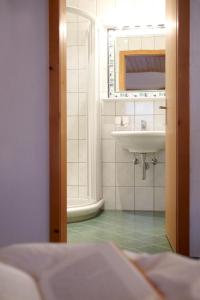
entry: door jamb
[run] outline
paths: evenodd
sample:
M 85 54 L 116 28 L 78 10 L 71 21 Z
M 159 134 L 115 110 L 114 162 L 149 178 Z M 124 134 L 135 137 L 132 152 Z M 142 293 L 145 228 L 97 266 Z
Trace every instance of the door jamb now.
M 66 0 L 49 0 L 49 131 L 50 179 L 50 242 L 66 242 L 67 235 L 66 234 L 67 215 L 66 210 L 66 188 L 67 190 L 66 181 L 66 110 L 66 34 Z

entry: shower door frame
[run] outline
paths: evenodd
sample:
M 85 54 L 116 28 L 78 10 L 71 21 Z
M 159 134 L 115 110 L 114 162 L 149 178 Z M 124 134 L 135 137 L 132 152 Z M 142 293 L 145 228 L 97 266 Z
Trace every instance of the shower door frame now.
M 67 238 L 67 230 L 66 226 L 67 222 L 67 215 L 66 211 L 67 205 L 66 201 L 67 197 L 66 173 L 66 158 L 67 154 L 66 145 L 66 93 L 67 89 L 66 84 L 66 0 L 49 0 L 49 178 L 50 186 L 49 190 L 50 196 L 50 227 L 49 238 L 50 242 L 66 242 Z

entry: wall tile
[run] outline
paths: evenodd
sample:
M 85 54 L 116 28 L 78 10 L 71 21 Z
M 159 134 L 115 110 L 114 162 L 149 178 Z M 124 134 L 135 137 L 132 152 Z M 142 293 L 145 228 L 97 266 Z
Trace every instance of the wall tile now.
M 88 101 L 87 97 L 87 93 L 79 93 L 78 96 L 78 109 L 79 115 L 84 115 L 84 116 L 88 115 L 88 110 L 87 99 Z
M 67 189 L 67 195 L 68 199 L 71 198 L 78 198 L 79 193 L 78 190 L 78 186 L 68 186 Z
M 154 118 L 154 130 L 165 130 L 165 115 L 155 115 Z
M 91 13 L 95 15 L 96 15 L 96 2 L 98 1 L 94 0 L 78 0 L 78 7 L 81 9 L 86 10 L 86 11 Z
M 80 163 L 78 164 L 79 166 L 79 186 L 87 186 L 88 180 L 88 167 L 87 163 Z
M 72 46 L 77 45 L 78 41 L 78 28 L 77 23 L 67 23 L 67 44 L 68 46 Z
M 135 116 L 135 130 L 139 130 L 140 132 L 141 128 L 141 121 L 144 120 L 145 120 L 147 125 L 146 130 L 153 130 L 154 128 L 153 119 L 153 115 L 142 115 L 144 116 L 140 115 L 142 116 Z
M 67 115 L 77 115 L 78 113 L 78 93 L 67 93 Z
M 156 186 L 154 194 L 155 193 L 154 207 L 155 211 L 164 211 L 165 209 L 165 192 L 164 188 L 157 187 Z
M 144 211 L 153 211 L 154 207 L 153 200 L 153 187 L 135 187 L 135 210 Z
M 88 50 L 87 46 L 79 46 L 78 49 L 78 57 L 79 69 L 86 69 L 88 65 Z
M 67 175 L 68 173 L 67 180 L 67 184 L 69 185 L 73 185 L 77 186 L 78 184 L 78 163 L 67 163 Z
M 165 106 L 166 104 L 166 100 L 164 99 L 160 99 L 158 100 L 154 100 L 154 114 L 165 115 L 166 113 L 166 111 L 165 110 L 158 108 L 161 106 Z
M 103 163 L 103 186 L 115 186 L 115 163 Z
M 127 186 L 134 186 L 134 165 L 131 163 L 116 163 L 116 186 L 122 186 L 120 187 Z
M 113 140 L 103 140 L 102 143 L 103 160 L 103 162 L 115 162 L 115 141 Z
M 116 115 L 134 115 L 134 102 L 117 102 L 116 105 Z
M 67 161 L 70 162 L 78 162 L 78 140 L 68 140 L 67 143 Z
M 102 115 L 113 116 L 115 115 L 115 104 L 114 100 L 113 102 L 108 102 L 102 101 L 102 106 L 101 104 L 102 110 Z
M 67 47 L 67 69 L 78 69 L 78 47 L 76 46 L 70 46 L 72 47 Z
M 165 150 L 161 150 L 163 151 L 159 151 L 157 154 L 158 163 L 159 162 L 165 162 Z
M 88 203 L 88 190 L 87 186 L 79 186 L 78 191 L 79 189 L 79 197 L 82 199 L 86 199 Z
M 115 130 L 115 117 L 113 116 L 103 116 L 102 119 L 102 138 L 105 139 L 112 139 L 111 132 Z
M 88 159 L 87 154 L 87 147 L 88 141 L 86 140 L 79 140 L 78 154 L 78 158 L 79 162 L 87 162 Z
M 67 119 L 67 137 L 68 141 L 70 139 L 78 139 L 78 117 L 76 116 L 68 116 Z
M 115 208 L 115 187 L 104 187 L 103 190 L 103 198 L 105 202 L 104 207 L 107 210 L 114 210 Z
M 135 166 L 135 186 L 140 187 L 146 186 L 151 187 L 153 186 L 154 182 L 154 168 L 152 164 L 150 162 L 149 167 L 149 168 L 146 172 L 146 179 L 144 180 L 142 180 L 142 168 L 141 164 Z M 148 158 L 147 156 L 147 160 L 148 162 Z
M 166 40 L 165 36 L 158 36 L 156 37 L 155 38 L 155 49 L 165 49 L 166 48 L 165 45 L 165 40 Z
M 87 139 L 87 128 L 88 130 L 87 118 L 86 116 L 79 116 L 79 139 Z
M 78 70 L 68 70 L 67 73 L 67 88 L 68 92 L 78 92 Z
M 159 164 L 155 165 L 155 186 L 158 187 L 164 187 L 165 181 L 165 164 L 163 163 L 157 163 Z
M 85 21 L 85 18 L 83 18 L 84 22 L 79 23 L 78 26 L 78 31 L 77 29 L 78 37 L 78 45 L 83 46 L 88 44 L 88 40 L 89 28 L 89 22 Z M 79 19 L 80 21 L 80 18 Z
M 134 210 L 134 188 L 130 187 L 117 187 L 116 190 L 116 209 L 119 210 Z
M 149 100 L 150 101 L 136 101 L 135 104 L 135 115 L 152 115 L 154 111 L 152 110 L 154 109 L 153 105 L 153 101 Z
M 132 37 L 130 38 L 129 39 L 129 50 L 138 50 L 142 49 L 142 39 L 139 37 Z
M 79 85 L 78 86 L 79 92 L 83 92 L 86 93 L 88 89 L 88 73 L 86 69 L 82 70 L 79 70 L 78 73 L 78 79 Z
M 142 48 L 143 50 L 147 49 L 145 50 L 150 50 L 154 49 L 155 46 L 154 41 L 154 37 L 143 37 L 142 40 Z
M 116 142 L 116 162 L 132 162 L 134 158 L 132 153 L 131 153 L 127 150 L 122 147 L 119 143 L 120 142 Z

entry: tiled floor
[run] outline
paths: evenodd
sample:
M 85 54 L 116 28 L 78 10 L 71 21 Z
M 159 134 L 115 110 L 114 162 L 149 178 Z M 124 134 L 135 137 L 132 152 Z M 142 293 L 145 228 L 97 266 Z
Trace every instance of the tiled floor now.
M 68 241 L 72 243 L 85 242 L 93 242 L 112 241 L 121 248 L 136 252 L 158 253 L 159 252 L 172 251 L 168 242 L 165 236 L 164 223 L 164 213 L 139 212 L 135 213 L 122 211 L 104 211 L 98 217 L 82 222 L 68 224 Z

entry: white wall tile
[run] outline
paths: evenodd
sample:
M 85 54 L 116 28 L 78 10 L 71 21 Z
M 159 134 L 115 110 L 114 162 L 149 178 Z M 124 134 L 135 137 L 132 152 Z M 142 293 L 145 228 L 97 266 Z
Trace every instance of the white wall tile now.
M 119 51 L 128 50 L 129 48 L 129 39 L 126 37 L 120 37 L 122 38 L 117 38 L 117 49 L 118 53 Z
M 153 130 L 154 128 L 153 119 L 153 115 L 143 115 L 139 116 L 135 116 L 135 130 L 139 130 L 140 132 L 141 128 L 141 122 L 142 120 L 146 121 L 146 126 L 147 124 L 146 130 Z
M 154 113 L 153 101 L 149 100 L 150 101 L 135 101 L 135 115 L 150 115 Z
M 78 73 L 78 88 L 79 92 L 81 92 L 82 94 L 82 92 L 86 93 L 88 89 L 88 73 L 86 69 L 82 69 L 84 70 L 79 70 Z
M 88 115 L 88 104 L 87 106 L 88 102 L 87 93 L 79 93 L 78 96 L 78 107 L 79 115 L 84 115 L 84 116 Z
M 67 143 L 67 161 L 70 162 L 78 162 L 78 140 L 68 140 Z
M 119 142 L 116 142 L 116 162 L 132 162 L 133 160 L 133 154 L 131 153 L 127 150 L 122 147 L 120 143 L 119 145 Z
M 115 0 L 97 0 L 97 13 L 98 17 L 102 18 L 106 18 L 104 17 L 110 12 L 108 11 L 112 11 L 112 10 L 115 6 Z
M 103 186 L 115 186 L 115 163 L 103 163 Z
M 105 202 L 104 206 L 105 210 L 114 210 L 115 208 L 115 187 L 104 187 L 103 190 L 103 198 Z
M 134 188 L 130 187 L 117 187 L 116 190 L 116 209 L 119 210 L 133 210 L 134 208 Z
M 111 132 L 115 130 L 115 117 L 113 116 L 103 116 L 102 119 L 102 138 L 105 139 L 112 139 Z
M 161 106 L 165 106 L 166 104 L 166 100 L 164 99 L 158 99 L 156 100 L 155 98 L 154 103 L 154 114 L 164 115 L 166 114 L 166 110 L 158 108 Z
M 67 115 L 77 115 L 78 113 L 78 93 L 67 93 Z
M 78 41 L 78 28 L 77 23 L 67 23 L 67 44 L 68 46 L 72 46 L 77 45 Z
M 78 147 L 79 145 L 78 150 L 78 158 L 79 162 L 87 162 L 87 147 L 88 141 L 86 140 L 79 140 L 78 145 L 79 143 Z
M 78 59 L 79 69 L 86 69 L 88 65 L 88 50 L 87 46 L 79 46 L 78 49 Z
M 79 166 L 79 186 L 87 186 L 88 180 L 88 167 L 87 163 L 80 163 L 78 164 Z
M 155 115 L 154 118 L 154 130 L 165 130 L 165 115 Z
M 78 69 L 78 47 L 76 46 L 69 46 L 71 47 L 67 47 L 67 69 Z
M 67 180 L 67 184 L 69 185 L 73 185 L 77 186 L 78 184 L 78 163 L 67 163 L 67 175 L 68 173 Z
M 117 102 L 116 105 L 116 115 L 134 115 L 134 102 Z
M 127 186 L 134 186 L 134 165 L 131 163 L 116 163 L 116 186 L 122 186 L 120 187 Z
M 142 49 L 142 41 L 141 37 L 132 37 L 130 38 L 129 39 L 129 50 L 138 50 Z
M 79 186 L 79 190 L 78 188 L 79 192 L 79 197 L 82 199 L 87 199 L 88 202 L 88 190 L 87 186 Z
M 159 49 L 159 50 L 167 48 L 165 46 L 165 40 L 166 40 L 165 36 L 158 36 L 156 37 L 155 38 L 155 49 Z
M 154 43 L 154 37 L 143 37 L 142 40 L 142 49 L 145 50 L 153 50 L 155 46 Z
M 155 186 L 158 187 L 164 187 L 165 183 L 165 164 L 163 163 L 157 163 L 159 164 L 155 165 Z
M 85 116 L 79 116 L 79 139 L 87 139 L 87 131 L 88 127 L 86 126 L 88 126 L 87 121 L 87 117 Z
M 102 101 L 101 105 L 102 109 L 102 115 L 113 116 L 115 115 L 115 104 L 114 100 L 113 102 L 110 102 Z
M 67 73 L 67 91 L 70 92 L 78 92 L 78 70 L 68 70 Z
M 87 22 L 82 22 L 78 24 L 78 31 L 77 29 L 78 37 L 78 45 L 87 45 L 88 43 L 89 26 L 89 22 L 86 21 Z M 85 18 L 83 19 L 85 20 Z
M 154 183 L 154 173 L 153 166 L 150 162 L 149 167 L 150 168 L 146 170 L 146 178 L 144 181 L 142 178 L 142 168 L 141 164 L 136 165 L 135 168 L 135 186 L 140 187 L 146 186 L 151 187 L 152 187 Z M 148 161 L 148 156 L 147 159 Z
M 78 117 L 76 116 L 68 116 L 67 119 L 67 139 L 78 139 Z
M 157 156 L 158 162 L 165 162 L 165 150 L 162 150 L 158 152 L 156 156 Z
M 103 140 L 102 143 L 103 160 L 103 162 L 115 162 L 115 140 Z
M 165 209 L 165 192 L 164 188 L 156 187 L 154 192 L 155 194 L 154 207 L 155 211 L 164 211 Z
M 153 200 L 153 187 L 135 187 L 135 210 L 144 211 L 153 211 L 154 207 Z
M 68 186 L 67 189 L 67 197 L 70 198 L 78 198 L 79 193 L 78 190 L 78 186 Z

